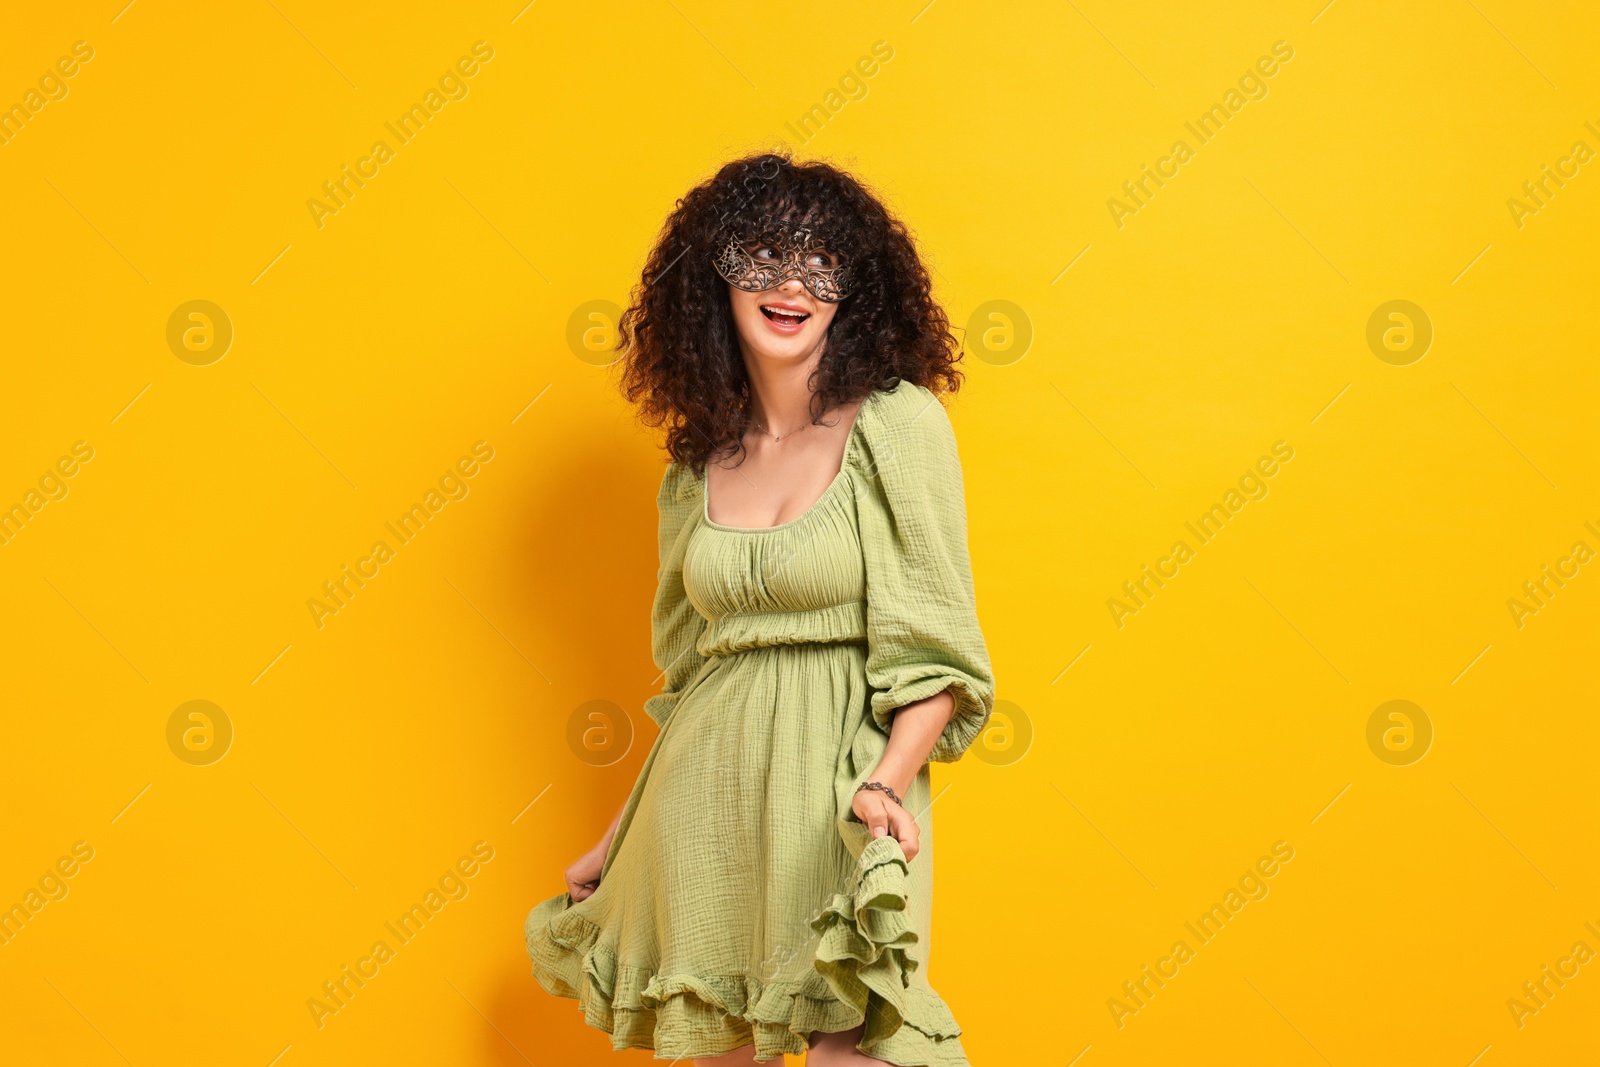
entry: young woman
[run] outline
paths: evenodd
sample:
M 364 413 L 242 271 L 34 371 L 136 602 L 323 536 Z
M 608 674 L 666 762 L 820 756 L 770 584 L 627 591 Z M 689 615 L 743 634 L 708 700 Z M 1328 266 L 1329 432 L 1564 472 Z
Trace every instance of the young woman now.
M 524 929 L 535 976 L 551 994 L 578 998 L 588 1024 L 611 1033 L 614 1049 L 652 1048 L 658 1057 L 728 1067 L 808 1052 L 811 1064 L 966 1065 L 956 1021 L 927 981 L 932 842 L 928 761 L 956 761 L 988 722 L 995 691 L 969 569 L 961 466 L 951 425 L 937 394 L 959 388 L 958 347 L 905 227 L 852 177 L 828 165 L 762 155 L 730 163 L 676 204 L 620 326 L 624 391 L 649 424 L 664 427 L 670 460 L 658 494 L 660 566 L 652 616 L 653 650 L 665 687 L 644 706 L 661 730 L 621 811 L 598 843 L 566 871 L 568 891 L 533 908 Z

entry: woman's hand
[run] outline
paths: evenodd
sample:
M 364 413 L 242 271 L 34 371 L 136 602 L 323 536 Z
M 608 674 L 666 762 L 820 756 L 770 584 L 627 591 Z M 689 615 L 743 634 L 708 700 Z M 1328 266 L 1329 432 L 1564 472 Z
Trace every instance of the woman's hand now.
M 905 797 L 927 763 L 929 755 L 955 710 L 954 698 L 948 688 L 931 696 L 895 709 L 889 725 L 890 735 L 886 750 L 869 778 L 893 789 L 897 796 Z M 908 863 L 919 851 L 919 829 L 914 816 L 878 790 L 857 790 L 852 803 L 852 811 L 868 828 L 873 839 L 888 834 L 897 839 Z
M 569 893 L 574 903 L 582 901 L 593 894 L 599 885 L 604 863 L 626 807 L 625 802 L 597 844 L 577 859 L 564 873 Z
M 898 804 L 877 790 L 857 790 L 851 806 L 854 813 L 867 827 L 872 838 L 890 835 L 897 840 L 908 862 L 914 858 L 919 849 L 919 828 L 913 816 Z
M 570 865 L 565 872 L 565 878 L 569 893 L 574 902 L 582 901 L 591 895 L 598 888 L 601 874 L 609 845 L 609 836 L 586 852 Z

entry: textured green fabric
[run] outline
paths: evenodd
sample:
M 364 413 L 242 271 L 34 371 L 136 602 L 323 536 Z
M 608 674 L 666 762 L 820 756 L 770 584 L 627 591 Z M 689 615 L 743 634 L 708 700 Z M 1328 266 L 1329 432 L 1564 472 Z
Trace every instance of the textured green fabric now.
M 856 785 L 869 778 L 885 750 L 894 709 L 950 688 L 957 705 L 930 758 L 954 762 L 976 738 L 993 708 L 993 678 L 976 611 L 967 548 L 962 474 L 952 427 L 936 396 L 904 380 L 865 399 L 849 435 L 840 472 L 816 504 L 793 521 L 763 530 L 720 526 L 706 515 L 704 479 L 673 462 L 658 493 L 660 564 L 653 614 L 653 652 L 666 684 L 645 708 L 661 728 L 629 796 L 595 893 L 577 904 L 565 892 L 534 907 L 524 929 L 534 974 L 549 993 L 577 998 L 588 1024 L 611 1033 L 614 1048 L 652 1048 L 659 1059 L 710 1057 L 754 1043 L 758 1060 L 805 1051 L 807 1034 L 868 1024 L 859 1048 L 900 1065 L 966 1065 L 956 1021 L 927 981 L 933 850 L 928 767 L 924 766 L 903 800 L 921 825 L 921 853 L 910 865 L 893 838 L 872 839 L 850 809 Z

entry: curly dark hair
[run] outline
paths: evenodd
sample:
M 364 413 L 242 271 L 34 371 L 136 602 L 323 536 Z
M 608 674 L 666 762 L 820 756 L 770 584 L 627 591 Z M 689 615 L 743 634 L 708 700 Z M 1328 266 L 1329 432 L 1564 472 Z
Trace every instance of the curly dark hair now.
M 760 215 L 803 220 L 827 236 L 830 249 L 847 257 L 853 283 L 830 324 L 823 355 L 811 380 L 813 424 L 836 404 L 854 402 L 903 378 L 938 393 L 953 393 L 961 386 L 960 347 L 942 307 L 931 298 L 931 281 L 907 228 L 856 178 L 823 161 L 799 162 L 767 152 L 733 160 L 677 201 L 648 257 L 640 280 L 618 325 L 618 348 L 623 352 L 620 387 L 647 425 L 666 428 L 665 448 L 674 459 L 700 476 L 711 456 L 740 454 L 751 417 L 749 385 L 725 280 L 715 270 L 712 257 L 733 227 L 752 222 Z

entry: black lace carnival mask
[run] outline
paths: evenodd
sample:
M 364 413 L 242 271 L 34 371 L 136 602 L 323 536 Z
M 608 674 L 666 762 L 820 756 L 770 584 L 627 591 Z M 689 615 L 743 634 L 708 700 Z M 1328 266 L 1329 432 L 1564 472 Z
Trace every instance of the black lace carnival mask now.
M 775 288 L 791 278 L 799 279 L 812 296 L 821 301 L 835 303 L 849 295 L 852 278 L 843 257 L 829 248 L 820 235 L 811 227 L 789 223 L 764 214 L 752 222 L 735 224 L 726 241 L 714 255 L 714 265 L 719 274 L 732 285 L 744 291 L 757 292 Z

